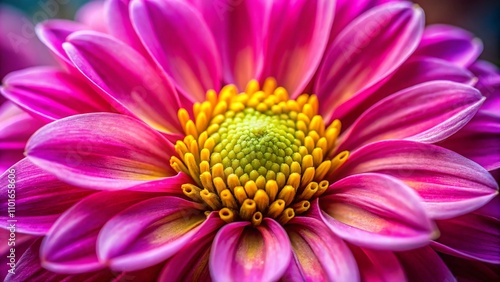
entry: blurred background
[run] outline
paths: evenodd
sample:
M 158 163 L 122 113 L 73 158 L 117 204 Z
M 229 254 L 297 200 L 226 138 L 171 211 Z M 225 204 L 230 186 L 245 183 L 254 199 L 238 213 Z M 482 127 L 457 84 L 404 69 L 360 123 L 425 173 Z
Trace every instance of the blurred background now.
M 417 3 L 424 9 L 426 16 L 427 24 L 442 23 L 456 25 L 468 30 L 477 35 L 484 43 L 484 52 L 482 58 L 500 65 L 500 0 L 413 0 Z M 90 1 L 86 0 L 0 0 L 1 3 L 9 4 L 21 9 L 28 14 L 29 18 L 38 21 L 43 19 L 38 12 L 43 8 L 41 4 L 55 1 L 61 4 L 56 14 L 49 17 L 68 18 L 73 18 L 78 7 Z

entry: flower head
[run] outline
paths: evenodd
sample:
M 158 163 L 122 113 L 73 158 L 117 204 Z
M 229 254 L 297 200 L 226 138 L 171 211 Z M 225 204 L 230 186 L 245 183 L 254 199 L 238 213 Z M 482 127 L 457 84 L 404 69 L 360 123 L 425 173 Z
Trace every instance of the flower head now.
M 498 168 L 498 152 L 492 152 L 484 163 L 477 163 L 442 146 L 472 120 L 486 98 L 473 85 L 477 81 L 466 68 L 477 58 L 481 43 L 459 30 L 440 26 L 424 29 L 422 9 L 404 1 L 374 1 L 352 6 L 349 1 L 201 1 L 113 0 L 106 2 L 107 33 L 96 32 L 74 22 L 50 21 L 37 27 L 38 34 L 68 70 L 36 69 L 8 75 L 1 92 L 31 113 L 49 123 L 31 137 L 26 147 L 27 158 L 16 164 L 18 192 L 25 200 L 17 228 L 23 232 L 45 236 L 24 255 L 22 263 L 34 263 L 38 248 L 42 267 L 54 273 L 104 279 L 110 275 L 109 269 L 144 280 L 213 280 L 218 281 L 335 280 L 350 281 L 377 277 L 400 281 L 411 275 L 426 281 L 425 273 L 418 273 L 418 265 L 434 268 L 436 277 L 446 279 L 452 275 L 436 251 L 489 263 L 500 263 L 498 254 L 478 251 L 468 244 L 451 240 L 456 226 L 478 215 L 478 210 L 497 195 L 498 185 L 488 171 Z M 495 238 L 494 225 L 498 218 L 484 223 L 487 238 Z M 462 47 L 443 52 L 450 40 Z M 47 207 L 50 194 L 59 200 Z M 8 171 L 2 175 L 1 182 L 8 180 Z M 31 272 L 39 271 L 38 261 Z

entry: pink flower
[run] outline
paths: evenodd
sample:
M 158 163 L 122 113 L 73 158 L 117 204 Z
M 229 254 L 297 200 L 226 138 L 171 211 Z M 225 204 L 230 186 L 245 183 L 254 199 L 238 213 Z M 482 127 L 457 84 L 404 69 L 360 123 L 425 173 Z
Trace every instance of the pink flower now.
M 487 101 L 495 101 L 497 93 L 486 96 L 469 69 L 481 50 L 480 42 L 461 30 L 446 26 L 424 27 L 423 11 L 407 1 L 247 1 L 113 0 L 106 2 L 107 33 L 94 32 L 82 24 L 63 20 L 49 21 L 37 27 L 38 35 L 66 69 L 35 68 L 13 73 L 5 79 L 1 92 L 29 113 L 49 123 L 31 137 L 26 147 L 27 156 L 0 177 L 1 189 L 7 190 L 8 175 L 15 175 L 17 231 L 44 236 L 26 251 L 16 267 L 23 268 L 22 281 L 42 276 L 46 280 L 71 279 L 110 280 L 114 273 L 141 281 L 213 280 L 217 281 L 334 280 L 448 280 L 454 277 L 444 261 L 460 264 L 453 256 L 474 260 L 478 270 L 500 263 L 498 248 L 498 219 L 488 203 L 498 194 L 498 184 L 488 171 L 498 169 L 498 151 L 464 150 L 475 143 L 452 150 L 453 139 L 468 134 L 468 127 L 483 133 L 480 106 Z M 489 72 L 482 81 L 496 81 L 498 73 Z M 2 192 L 0 204 L 7 210 L 7 191 Z M 498 138 L 493 134 L 477 142 L 491 143 Z M 499 123 L 494 119 L 484 121 L 495 130 Z M 20 279 L 11 273 L 6 280 Z

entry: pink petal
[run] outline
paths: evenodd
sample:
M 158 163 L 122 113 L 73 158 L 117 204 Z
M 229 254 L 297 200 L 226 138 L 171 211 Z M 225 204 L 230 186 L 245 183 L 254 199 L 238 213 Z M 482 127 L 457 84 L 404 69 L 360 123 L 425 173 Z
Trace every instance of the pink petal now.
M 498 186 L 486 170 L 477 164 L 451 151 L 437 146 L 410 141 L 396 140 L 392 141 L 383 141 L 365 146 L 350 155 L 345 164 L 336 171 L 333 180 L 360 173 L 372 172 L 385 174 L 398 178 L 417 191 L 430 217 L 440 219 L 453 217 L 470 212 L 482 206 L 494 197 L 498 190 Z
M 348 128 L 355 120 L 372 106 L 381 100 L 401 90 L 426 82 L 439 80 L 443 80 L 467 84 L 471 84 L 474 80 L 473 74 L 464 68 L 454 65 L 451 63 L 440 59 L 428 57 L 417 57 L 407 61 L 396 71 L 392 77 L 377 90 L 375 92 L 365 91 L 353 97 L 348 101 L 340 105 L 335 111 L 334 118 L 341 120 L 343 128 Z
M 351 245 L 350 248 L 356 259 L 359 269 L 362 282 L 363 281 L 369 282 L 384 281 L 406 281 L 406 279 L 404 271 L 396 256 L 392 252 L 375 250 L 357 247 Z
M 34 165 L 27 159 L 23 159 L 6 171 L 0 177 L 0 188 L 1 192 L 0 197 L 1 201 L 0 205 L 5 212 L 0 216 L 6 223 L 10 218 L 11 212 L 15 216 L 17 232 L 45 235 L 58 217 L 66 210 L 80 200 L 93 193 L 93 191 L 74 187 L 64 183 Z M 9 208 L 11 203 L 15 203 L 15 209 Z M 12 195 L 16 196 L 13 198 L 9 197 Z
M 45 124 L 35 119 L 11 102 L 4 102 L 0 107 L 0 147 L 2 155 L 8 153 L 9 151 L 18 149 L 23 150 L 28 139 L 34 132 Z
M 463 127 L 474 115 L 484 100 L 480 93 L 473 87 L 458 83 L 443 81 L 436 81 L 421 84 L 401 91 L 382 100 L 363 113 L 343 136 L 338 150 L 354 150 L 366 144 L 381 140 L 394 139 L 408 139 L 428 143 L 432 143 L 445 139 Z
M 462 29 L 456 27 L 445 25 L 433 25 L 426 28 L 423 34 L 420 44 L 415 52 L 414 56 L 427 56 L 440 58 L 460 66 L 467 66 L 475 61 L 483 50 L 482 42 L 472 34 Z
M 296 217 L 285 226 L 295 258 L 290 262 L 298 268 L 301 275 L 300 279 L 296 277 L 296 281 L 359 281 L 359 276 L 356 262 L 351 252 L 343 240 L 338 237 L 334 234 L 320 221 L 316 219 L 308 217 Z M 291 281 L 294 277 L 287 277 L 288 272 L 283 279 Z
M 106 102 L 95 92 L 82 81 L 71 75 L 63 71 L 50 67 L 34 67 L 9 74 L 4 80 L 4 84 L 1 90 L 2 94 L 23 108 L 30 113 L 48 122 L 69 116 L 81 113 L 112 111 L 111 106 Z
M 277 80 L 278 84 L 285 87 L 290 93 L 292 97 L 298 96 L 308 83 L 314 74 L 319 64 L 326 47 L 333 19 L 334 11 L 334 2 L 327 0 L 314 1 L 302 0 L 294 1 L 281 0 L 273 2 L 267 35 L 269 43 L 268 43 L 263 74 L 262 78 L 273 77 Z
M 459 217 L 436 222 L 442 235 L 432 244 L 435 249 L 441 252 L 474 260 L 478 260 L 489 263 L 500 264 L 500 220 L 474 213 Z
M 149 55 L 142 44 L 133 27 L 132 24 L 129 13 L 129 8 L 131 0 L 109 0 L 105 2 L 105 10 L 107 22 L 108 29 L 110 34 L 124 42 L 135 49 L 149 59 Z
M 106 20 L 105 7 L 104 1 L 98 0 L 92 0 L 81 7 L 77 12 L 75 16 L 76 21 L 81 22 L 93 30 L 101 32 L 107 32 Z
M 322 102 L 319 110 L 328 121 L 331 117 L 336 107 L 363 91 L 375 91 L 377 85 L 397 69 L 410 55 L 415 49 L 420 39 L 424 22 L 422 9 L 413 7 L 411 3 L 405 2 L 399 2 L 378 6 L 359 17 L 347 26 L 338 36 L 326 52 L 325 58 L 319 71 L 314 91 Z
M 85 282 L 100 281 L 110 281 L 114 275 L 108 270 L 104 270 L 74 275 L 55 273 L 42 268 L 39 252 L 41 240 L 36 240 L 19 259 L 16 266 L 16 273 L 7 275 L 5 282 L 34 281 L 62 281 L 66 282 L 73 281 Z
M 159 131 L 176 133 L 183 129 L 177 121 L 177 113 L 179 104 L 177 94 L 169 80 L 161 76 L 154 67 L 137 51 L 109 36 L 101 33 L 87 31 L 72 34 L 64 45 L 65 50 L 77 68 L 102 92 L 104 96 L 112 105 L 126 113 L 130 113 L 138 117 Z
M 89 28 L 84 25 L 73 21 L 56 19 L 58 20 L 49 20 L 37 25 L 35 30 L 38 37 L 50 50 L 53 53 L 63 66 L 64 66 L 69 70 L 73 70 L 74 66 L 62 46 L 68 36 L 74 32 L 87 29 Z
M 313 209 L 314 216 L 321 219 L 333 232 L 345 240 L 358 246 L 386 250 L 398 251 L 411 249 L 428 244 L 434 232 L 433 224 L 427 216 L 420 199 L 416 193 L 402 182 L 394 178 L 380 174 L 369 173 L 351 176 L 340 180 L 331 185 L 327 191 L 328 195 L 321 197 L 319 201 L 314 202 Z
M 172 256 L 191 241 L 201 238 L 219 228 L 224 222 L 217 217 L 212 216 L 208 218 L 203 214 L 203 205 L 173 197 L 166 196 L 151 199 L 134 205 L 116 215 L 106 223 L 99 235 L 97 250 L 99 259 L 114 270 L 136 270 L 156 264 Z
M 108 113 L 92 113 L 69 117 L 52 123 L 44 127 L 32 136 L 26 147 L 28 158 L 37 165 L 66 182 L 85 188 L 110 190 L 127 188 L 150 181 L 172 176 L 176 174 L 171 168 L 169 162 L 170 156 L 174 153 L 172 144 L 146 125 L 132 118 L 123 115 Z
M 181 1 L 173 0 L 160 1 L 154 0 L 133 0 L 130 8 L 132 23 L 144 45 L 151 55 L 162 69 L 171 77 L 175 84 L 187 98 L 191 98 L 194 101 L 203 101 L 207 90 L 212 89 L 219 90 L 221 73 L 220 64 L 220 59 L 214 39 L 208 27 L 200 14 L 189 5 Z
M 247 83 L 252 79 L 260 80 L 264 61 L 264 35 L 267 28 L 268 15 L 270 11 L 270 2 L 261 0 L 244 1 L 224 0 L 220 0 L 215 3 L 210 1 L 200 0 L 191 0 L 192 4 L 202 13 L 204 19 L 215 38 L 222 61 L 223 78 L 226 83 L 233 83 L 241 90 L 245 89 Z
M 336 8 L 334 20 L 334 24 L 331 31 L 330 36 L 330 42 L 332 42 L 345 27 L 353 21 L 359 16 L 371 9 L 380 5 L 390 2 L 400 0 L 360 0 L 353 2 L 350 0 L 336 0 Z
M 272 219 L 264 218 L 263 223 L 256 227 L 250 226 L 250 222 L 236 222 L 225 225 L 218 233 L 213 242 L 209 262 L 212 279 L 218 281 L 231 281 L 237 279 L 240 281 L 273 281 L 278 280 L 284 273 L 290 261 L 292 254 L 289 239 L 284 229 Z
M 24 158 L 24 149 L 2 149 L 0 152 L 0 171 L 3 172 L 20 160 Z
M 418 249 L 399 253 L 396 253 L 401 263 L 408 278 L 412 281 L 455 281 L 453 275 L 439 256 L 429 246 Z
M 458 153 L 476 162 L 488 170 L 492 170 L 500 168 L 500 142 L 499 138 L 500 134 L 500 115 L 496 116 L 488 113 L 484 113 L 480 111 L 467 125 L 454 135 L 438 144 Z
M 41 255 L 43 267 L 55 272 L 70 273 L 81 273 L 103 269 L 107 266 L 98 260 L 96 252 L 96 246 L 98 235 L 102 227 L 115 215 L 134 204 L 141 202 L 159 194 L 123 191 L 115 192 L 106 192 L 108 191 L 94 194 L 84 199 L 65 212 L 54 224 L 44 240 L 41 249 Z
M 186 245 L 166 262 L 161 274 L 159 281 L 210 281 L 209 263 L 209 258 L 211 250 L 211 244 L 218 230 L 215 231 L 205 236 Z
M 0 267 L 0 280 L 4 282 L 4 278 L 8 275 L 12 265 L 10 265 L 10 259 L 12 259 L 7 257 L 11 255 L 11 246 L 9 246 L 10 241 L 11 232 L 7 229 L 0 229 L 0 240 L 7 243 L 0 247 L 0 255 L 4 260 Z M 15 253 L 15 258 L 16 262 L 19 262 L 20 258 L 39 237 L 25 234 L 16 231 L 15 235 L 15 247 L 14 245 Z M 7 224 L 5 227 L 6 228 L 10 227 Z

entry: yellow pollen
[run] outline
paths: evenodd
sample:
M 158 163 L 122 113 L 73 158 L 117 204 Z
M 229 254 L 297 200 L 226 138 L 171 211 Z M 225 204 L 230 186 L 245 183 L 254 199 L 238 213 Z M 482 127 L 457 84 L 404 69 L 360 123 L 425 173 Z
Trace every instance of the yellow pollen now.
M 311 205 L 311 201 L 320 196 L 328 189 L 329 183 L 325 178 L 330 177 L 348 158 L 350 152 L 344 151 L 332 157 L 341 128 L 341 121 L 335 120 L 328 127 L 318 113 L 319 103 L 315 95 L 302 94 L 296 100 L 290 99 L 286 88 L 278 87 L 275 79 L 269 78 L 264 82 L 262 89 L 256 80 L 249 82 L 244 92 L 240 93 L 234 85 L 225 85 L 219 93 L 211 90 L 206 93 L 206 101 L 193 104 L 193 119 L 185 108 L 178 111 L 178 118 L 185 132 L 185 138 L 176 142 L 175 149 L 178 155 L 171 158 L 170 163 L 174 170 L 190 175 L 194 184 L 185 184 L 181 186 L 183 194 L 193 201 L 205 204 L 207 211 L 218 211 L 221 219 L 228 223 L 240 220 L 250 221 L 253 226 L 260 225 L 265 217 L 272 218 L 285 225 L 295 216 L 307 212 Z

